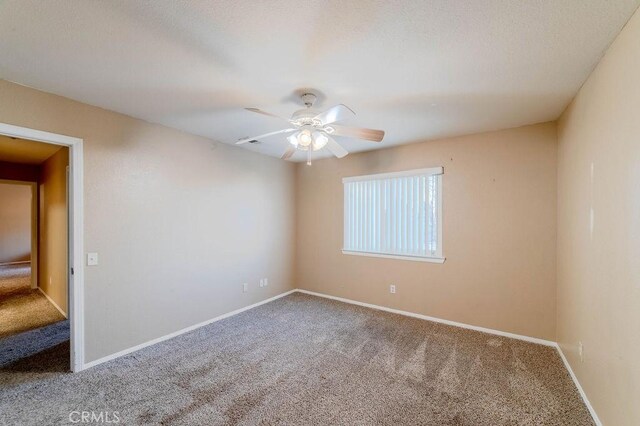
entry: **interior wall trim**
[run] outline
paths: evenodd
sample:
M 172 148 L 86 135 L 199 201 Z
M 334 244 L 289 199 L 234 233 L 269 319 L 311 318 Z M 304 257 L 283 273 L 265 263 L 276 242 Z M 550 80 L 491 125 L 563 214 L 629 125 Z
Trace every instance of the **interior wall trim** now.
M 118 358 L 199 328 L 273 301 L 296 292 L 338 301 L 346 303 L 420 319 L 472 330 L 494 335 L 525 341 L 550 347 L 556 349 L 579 393 L 597 426 L 603 426 L 584 391 L 557 342 L 471 325 L 391 308 L 357 301 L 302 289 L 294 289 L 256 303 L 221 315 L 206 321 L 190 326 L 166 335 L 84 364 L 83 369 L 87 369 Z
M 83 139 L 75 137 L 28 128 L 0 122 L 0 135 L 69 147 L 69 178 L 68 201 L 70 219 L 68 233 L 69 258 L 67 268 L 67 285 L 69 297 L 68 316 L 70 320 L 70 359 L 71 371 L 76 372 L 82 370 L 84 363 L 84 263 L 84 206 Z M 32 273 L 35 278 L 34 282 L 37 286 L 37 258 L 32 258 Z M 31 238 L 37 238 L 33 234 Z
M 501 336 L 543 345 L 547 346 L 556 347 L 556 342 L 548 340 L 527 336 L 491 329 L 438 318 L 425 315 L 367 303 L 329 295 L 301 289 L 297 289 L 298 292 L 339 301 L 347 303 L 406 316 L 453 326 L 477 331 Z
M 132 353 L 142 349 L 170 339 L 197 329 L 210 324 L 238 314 L 286 296 L 296 291 L 297 290 L 293 289 L 253 304 L 218 316 L 160 337 L 151 340 L 146 342 L 112 354 L 84 364 L 83 369 L 87 369 Z
M 433 317 L 415 313 L 367 303 L 354 300 L 301 289 L 296 289 L 297 292 L 319 297 L 330 299 L 346 303 L 383 311 L 424 320 L 431 321 L 448 325 L 472 330 L 494 335 L 525 341 L 536 344 L 552 347 L 556 349 L 581 397 L 597 426 L 602 426 L 602 424 L 566 358 L 561 348 L 557 342 L 491 329 Z
M 0 266 L 6 266 L 24 264 L 30 264 L 31 262 L 31 260 L 27 260 L 29 261 L 22 261 L 10 262 L 0 263 Z
M 65 318 L 68 318 L 67 314 L 61 309 L 58 305 L 41 287 L 37 287 L 38 289 L 47 299 Z
M 602 426 L 602 423 L 598 417 L 596 412 L 589 400 L 585 392 L 580 384 L 567 359 L 564 354 L 560 345 L 556 342 L 556 347 L 563 362 L 582 398 L 594 421 L 597 426 Z

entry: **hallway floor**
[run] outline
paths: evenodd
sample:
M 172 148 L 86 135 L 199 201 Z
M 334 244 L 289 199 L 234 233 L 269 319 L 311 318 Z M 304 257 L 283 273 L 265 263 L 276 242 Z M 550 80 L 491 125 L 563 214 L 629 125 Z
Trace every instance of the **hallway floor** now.
M 65 320 L 64 316 L 55 308 L 39 290 L 31 288 L 31 269 L 29 265 L 19 264 L 17 265 L 6 265 L 0 266 L 0 338 L 6 337 L 42 327 Z

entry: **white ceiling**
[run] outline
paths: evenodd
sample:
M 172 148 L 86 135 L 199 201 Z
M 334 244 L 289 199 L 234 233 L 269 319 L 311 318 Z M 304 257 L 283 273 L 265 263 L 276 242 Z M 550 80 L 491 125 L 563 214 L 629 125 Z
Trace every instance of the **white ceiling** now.
M 158 0 L 154 1 L 0 0 L 0 77 L 36 88 L 227 143 L 281 128 L 279 121 L 245 111 L 242 107 L 257 107 L 286 116 L 301 107 L 293 92 L 303 88 L 318 89 L 322 108 L 343 102 L 358 114 L 350 124 L 387 130 L 382 144 L 341 139 L 348 151 L 361 151 L 429 139 L 506 128 L 557 119 L 604 52 L 637 7 L 640 0 L 607 0 L 343 1 L 190 1 Z M 279 157 L 287 145 L 283 136 L 274 136 L 246 148 Z

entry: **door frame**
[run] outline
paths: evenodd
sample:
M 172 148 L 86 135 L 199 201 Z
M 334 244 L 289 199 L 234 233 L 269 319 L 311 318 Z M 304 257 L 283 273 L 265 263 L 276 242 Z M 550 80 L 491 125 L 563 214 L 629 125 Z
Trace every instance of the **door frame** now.
M 5 184 L 28 186 L 30 187 L 31 194 L 30 209 L 30 257 L 31 289 L 38 289 L 38 182 L 30 181 L 6 179 L 0 179 L 0 183 Z
M 0 135 L 64 146 L 69 147 L 69 168 L 70 172 L 68 200 L 68 213 L 71 217 L 68 233 L 68 243 L 70 255 L 68 261 L 68 278 L 70 333 L 70 363 L 71 371 L 76 372 L 84 370 L 84 281 L 83 244 L 84 238 L 83 215 L 83 139 L 4 123 L 0 123 Z

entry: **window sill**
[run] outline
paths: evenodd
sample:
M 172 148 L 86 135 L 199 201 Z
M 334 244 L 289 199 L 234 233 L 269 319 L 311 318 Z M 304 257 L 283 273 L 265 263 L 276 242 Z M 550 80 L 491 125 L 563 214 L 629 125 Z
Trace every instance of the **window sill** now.
M 387 258 L 392 259 L 413 261 L 422 262 L 436 263 L 443 264 L 446 258 L 442 257 L 427 257 L 415 256 L 399 255 L 395 255 L 380 253 L 375 253 L 354 251 L 342 250 L 342 254 L 352 255 L 373 257 L 382 258 Z

